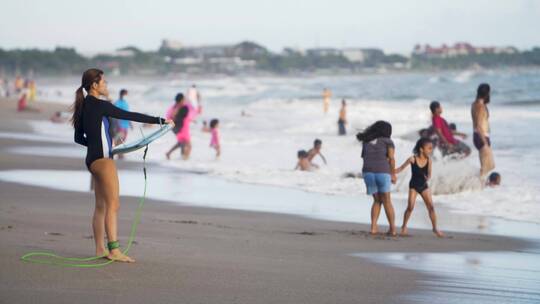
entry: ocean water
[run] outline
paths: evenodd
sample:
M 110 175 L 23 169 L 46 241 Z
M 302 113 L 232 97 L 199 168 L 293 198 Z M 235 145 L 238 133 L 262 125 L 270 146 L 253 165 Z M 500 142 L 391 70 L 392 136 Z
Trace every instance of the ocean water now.
M 538 287 L 540 283 L 540 262 L 538 248 L 532 248 L 525 251 L 515 252 L 466 252 L 444 253 L 364 253 L 352 254 L 354 256 L 395 267 L 414 270 L 427 275 L 426 279 L 418 281 L 420 291 L 400 297 L 400 302 L 421 303 L 472 303 L 476 304 L 501 303 L 540 303 L 540 293 Z
M 138 78 L 109 78 L 109 86 L 114 96 L 121 87 L 129 90 L 128 100 L 132 110 L 162 116 L 178 92 L 185 92 L 191 84 L 196 83 L 202 95 L 203 112 L 192 125 L 193 147 L 192 159 L 183 162 L 177 153 L 170 162 L 166 160 L 164 154 L 175 141 L 174 135 L 165 136 L 150 147 L 149 160 L 168 166 L 210 175 L 234 182 L 268 185 L 341 196 L 362 197 L 366 190 L 361 179 L 343 178 L 343 174 L 349 172 L 359 173 L 362 167 L 361 146 L 354 138 L 356 133 L 375 121 L 382 119 L 392 123 L 398 165 L 410 156 L 418 130 L 430 124 L 429 102 L 436 99 L 443 104 L 443 116 L 450 122 L 456 123 L 459 131 L 472 135 L 470 109 L 478 84 L 488 82 L 493 87 L 490 109 L 491 135 L 497 170 L 502 176 L 502 185 L 497 188 L 483 188 L 477 177 L 479 169 L 478 155 L 472 144 L 471 135 L 465 141 L 474 151 L 467 159 L 456 161 L 443 160 L 436 152 L 430 185 L 434 193 L 435 205 L 442 204 L 458 212 L 540 223 L 540 178 L 539 165 L 540 137 L 536 134 L 540 124 L 540 70 L 497 70 L 456 72 L 302 77 L 208 77 L 203 79 L 173 78 L 142 79 Z M 72 103 L 73 92 L 80 80 L 75 77 L 63 79 L 40 79 L 38 83 L 43 99 Z M 323 140 L 322 152 L 329 162 L 325 166 L 320 159 L 314 160 L 322 167 L 316 172 L 294 172 L 297 150 L 310 148 L 315 138 Z M 209 147 L 210 135 L 201 131 L 202 121 L 219 118 L 222 141 L 222 156 L 218 161 Z M 45 136 L 69 138 L 72 131 L 68 125 L 53 126 L 47 122 L 35 122 L 34 129 Z M 348 136 L 337 136 L 337 121 L 340 101 L 344 97 L 348 103 Z M 401 202 L 406 200 L 409 174 L 408 169 L 399 176 L 393 194 L 394 199 Z M 324 87 L 331 88 L 333 95 L 329 113 L 323 114 L 321 93 Z M 132 140 L 142 135 L 137 127 L 128 137 Z M 140 160 L 141 154 L 126 155 L 128 159 Z M 150 133 L 152 129 L 141 129 L 143 133 Z

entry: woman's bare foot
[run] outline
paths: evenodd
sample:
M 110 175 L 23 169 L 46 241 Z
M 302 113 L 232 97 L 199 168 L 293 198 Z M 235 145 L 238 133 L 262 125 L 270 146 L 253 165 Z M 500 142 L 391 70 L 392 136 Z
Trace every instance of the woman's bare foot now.
M 446 236 L 440 231 L 436 229 L 434 229 L 433 232 L 437 237 L 442 238 Z
M 97 249 L 96 251 L 96 255 L 94 256 L 99 257 L 107 257 L 109 255 L 109 251 L 104 248 L 100 249 Z
M 119 249 L 113 249 L 107 257 L 109 259 L 115 261 L 123 262 L 134 263 L 135 261 L 135 260 L 128 256 L 123 254 Z
M 400 236 L 409 236 L 408 232 L 408 228 L 404 227 L 402 227 L 401 231 Z
M 378 229 L 375 225 L 375 227 L 372 226 L 370 232 L 371 235 L 376 235 L 380 232 L 378 232 Z
M 397 235 L 398 234 L 394 231 L 396 230 L 389 230 L 386 234 L 389 236 L 396 237 Z

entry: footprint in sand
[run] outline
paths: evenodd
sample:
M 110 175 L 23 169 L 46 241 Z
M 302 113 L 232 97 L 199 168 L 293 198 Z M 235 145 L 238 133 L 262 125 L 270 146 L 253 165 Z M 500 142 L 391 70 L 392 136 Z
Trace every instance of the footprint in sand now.
M 45 232 L 45 235 L 58 236 L 64 236 L 64 234 L 56 232 Z

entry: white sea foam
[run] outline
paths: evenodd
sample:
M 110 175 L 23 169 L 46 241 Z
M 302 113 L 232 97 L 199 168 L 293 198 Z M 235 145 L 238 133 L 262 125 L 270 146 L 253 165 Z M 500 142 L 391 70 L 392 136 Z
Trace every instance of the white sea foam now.
M 165 161 L 164 153 L 176 142 L 172 134 L 164 137 L 151 146 L 150 160 L 179 168 L 204 172 L 233 181 L 264 184 L 339 195 L 362 195 L 365 191 L 362 179 L 341 177 L 347 172 L 359 173 L 362 167 L 361 148 L 354 134 L 376 120 L 383 119 L 392 123 L 398 165 L 410 156 L 418 130 L 430 124 L 429 101 L 434 98 L 442 101 L 446 120 L 457 124 L 460 131 L 470 134 L 471 126 L 469 102 L 474 96 L 476 81 L 489 81 L 495 89 L 501 91 L 500 95 L 494 94 L 491 110 L 492 138 L 497 168 L 503 177 L 502 187 L 484 189 L 477 177 L 479 166 L 478 155 L 469 136 L 465 141 L 474 151 L 468 159 L 456 161 L 444 161 L 439 158 L 434 162 L 431 184 L 435 202 L 445 204 L 462 212 L 498 216 L 510 219 L 540 222 L 540 189 L 537 157 L 540 141 L 534 132 L 540 125 L 540 113 L 539 108 L 503 106 L 497 106 L 497 100 L 539 98 L 540 91 L 525 92 L 523 83 L 540 83 L 539 73 L 512 74 L 496 73 L 481 75 L 468 72 L 461 75 L 357 76 L 346 77 L 290 78 L 228 78 L 196 80 L 203 97 L 204 112 L 192 126 L 193 144 L 192 159 L 181 161 L 177 153 L 171 161 Z M 195 81 L 185 80 L 158 79 L 154 81 L 118 81 L 114 88 L 127 87 L 130 91 L 129 99 L 132 110 L 162 116 L 177 91 L 184 91 Z M 322 168 L 314 173 L 294 171 L 297 150 L 310 148 L 315 137 L 323 140 L 323 152 L 329 164 L 325 166 L 319 158 L 315 160 Z M 223 149 L 221 159 L 215 160 L 214 151 L 209 148 L 210 135 L 201 131 L 202 121 L 219 117 Z M 338 104 L 341 96 L 348 96 L 348 137 L 337 136 L 337 124 Z M 410 173 L 408 168 L 399 178 L 394 195 L 395 199 L 406 200 Z M 326 86 L 333 88 L 334 94 L 330 111 L 326 115 L 322 113 L 321 90 Z M 127 155 L 128 159 L 140 159 L 140 153 Z M 430 81 L 436 79 L 454 79 L 454 82 Z M 49 128 L 38 126 L 36 131 L 47 132 Z M 132 131 L 129 138 L 138 136 L 139 131 Z M 244 110 L 249 116 L 240 116 Z M 66 125 L 65 132 L 72 132 Z

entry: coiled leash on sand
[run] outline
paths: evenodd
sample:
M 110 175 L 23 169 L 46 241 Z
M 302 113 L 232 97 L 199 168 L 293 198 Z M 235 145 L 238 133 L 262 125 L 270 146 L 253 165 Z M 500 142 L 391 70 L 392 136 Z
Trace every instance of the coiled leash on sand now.
M 135 213 L 135 218 L 132 224 L 128 242 L 123 254 L 127 255 L 133 243 L 135 236 L 137 227 L 140 221 L 142 211 L 145 201 L 147 189 L 146 157 L 148 149 L 148 144 L 152 141 L 160 137 L 169 131 L 173 127 L 167 126 L 161 126 L 160 130 L 159 130 L 135 144 L 127 145 L 113 150 L 113 154 L 125 152 L 130 152 L 145 147 L 143 158 L 144 188 L 143 193 Z M 31 252 L 22 256 L 21 260 L 27 262 L 52 265 L 68 267 L 83 268 L 96 268 L 106 266 L 116 261 L 114 260 L 109 260 L 105 262 L 97 263 L 88 263 L 90 262 L 99 260 L 107 257 L 107 255 L 82 258 L 75 258 L 65 257 L 49 252 Z M 109 250 L 119 247 L 118 241 L 114 244 L 109 243 Z M 39 259 L 35 257 L 47 257 L 53 259 Z

